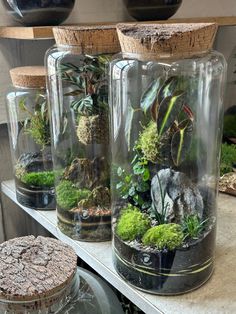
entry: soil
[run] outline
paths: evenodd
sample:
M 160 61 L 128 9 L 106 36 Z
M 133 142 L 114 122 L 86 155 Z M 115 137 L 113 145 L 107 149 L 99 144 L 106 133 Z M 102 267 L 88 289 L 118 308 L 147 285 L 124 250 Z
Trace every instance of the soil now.
M 172 251 L 165 250 L 159 251 L 149 247 L 143 247 L 138 244 L 125 242 L 121 240 L 118 236 L 114 235 L 113 250 L 113 259 L 116 270 L 125 280 L 139 289 L 155 294 L 166 295 L 174 295 L 188 292 L 197 288 L 207 281 L 210 277 L 213 271 L 215 240 L 215 227 L 205 234 L 201 239 L 188 243 L 188 245 Z
M 96 242 L 109 241 L 111 240 L 111 210 L 104 209 L 96 207 L 88 209 L 75 208 L 70 211 L 66 211 L 62 209 L 57 206 L 58 222 L 58 226 L 63 233 L 76 240 Z
M 15 177 L 16 191 L 16 193 L 17 201 L 24 206 L 38 210 L 55 210 L 56 206 L 54 190 L 54 188 L 46 188 L 34 187 L 36 188 L 29 187 L 25 184 L 23 183 Z

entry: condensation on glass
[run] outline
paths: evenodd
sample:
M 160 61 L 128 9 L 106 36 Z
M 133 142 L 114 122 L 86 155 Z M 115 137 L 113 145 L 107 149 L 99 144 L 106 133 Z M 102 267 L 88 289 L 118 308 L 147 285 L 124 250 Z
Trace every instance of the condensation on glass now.
M 208 280 L 213 271 L 216 229 L 217 194 L 218 187 L 220 148 L 222 136 L 223 96 L 226 64 L 222 55 L 210 49 L 216 28 L 214 24 L 180 26 L 134 26 L 125 25 L 117 27 L 123 52 L 115 57 L 110 65 L 111 87 L 110 99 L 111 105 L 112 194 L 113 226 L 113 259 L 116 270 L 126 281 L 140 289 L 148 292 L 167 295 L 185 293 L 198 287 Z
M 108 64 L 113 54 L 119 51 L 117 35 L 114 27 L 109 26 L 91 27 L 57 27 L 54 32 L 57 46 L 48 51 L 46 60 L 48 72 L 49 97 L 51 106 L 53 154 L 56 183 L 56 193 L 58 224 L 61 231 L 74 239 L 84 241 L 103 241 L 110 240 L 111 236 L 110 180 L 109 116 L 108 95 Z
M 6 104 L 9 122 L 8 127 L 13 164 L 13 168 L 16 187 L 16 193 L 17 199 L 22 205 L 36 209 L 55 209 L 54 192 L 54 177 L 51 153 L 51 142 L 48 107 L 46 96 L 46 72 L 44 67 L 25 67 L 15 68 L 10 71 L 13 84 L 6 96 Z

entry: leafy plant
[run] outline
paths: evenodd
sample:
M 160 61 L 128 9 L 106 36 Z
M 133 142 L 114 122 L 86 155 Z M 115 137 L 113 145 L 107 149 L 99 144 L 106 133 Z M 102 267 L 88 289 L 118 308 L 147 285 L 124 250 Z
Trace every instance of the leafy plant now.
M 77 66 L 71 63 L 63 63 L 60 69 L 62 79 L 68 82 L 75 87 L 75 89 L 65 94 L 65 96 L 74 96 L 77 98 L 71 102 L 71 106 L 74 110 L 76 112 L 80 115 L 88 116 L 95 115 L 108 110 L 108 94 L 107 69 L 107 65 L 111 58 L 111 55 L 101 55 L 97 57 L 86 55 L 79 66 Z
M 48 108 L 46 98 L 44 95 L 39 94 L 36 99 L 35 102 L 35 108 L 34 112 L 32 112 L 27 108 L 26 101 L 25 99 L 21 99 L 19 106 L 22 111 L 27 112 L 29 116 L 24 122 L 24 128 L 25 132 L 29 134 L 32 137 L 36 144 L 40 145 L 42 148 L 42 150 L 51 143 L 50 127 L 49 118 Z
M 197 214 L 193 215 L 195 214 L 191 215 L 185 216 L 182 224 L 182 229 L 185 236 L 185 238 L 198 239 L 200 235 L 203 231 L 205 227 L 208 220 L 208 219 L 201 221 Z
M 57 202 L 61 208 L 68 210 L 71 209 L 76 206 L 77 206 L 78 202 L 82 200 L 82 199 L 86 199 L 90 196 L 91 192 L 89 190 L 85 189 L 79 189 L 74 186 L 72 182 L 66 180 L 62 180 L 58 186 L 56 188 L 56 196 Z
M 127 241 L 131 241 L 142 237 L 149 228 L 151 227 L 149 218 L 148 218 L 142 213 L 140 211 L 137 207 L 135 207 L 130 204 L 128 204 L 126 208 L 123 209 L 120 217 L 117 224 L 116 231 L 117 234 L 122 240 Z
M 154 126 L 152 129 L 152 133 L 149 133 L 150 137 L 149 142 L 154 138 L 156 151 L 155 157 L 161 156 L 161 150 L 166 149 L 166 144 L 171 147 L 169 150 L 171 155 L 172 161 L 175 166 L 179 166 L 183 162 L 191 144 L 191 139 L 193 123 L 193 114 L 190 108 L 185 103 L 185 93 L 181 90 L 176 90 L 178 83 L 178 77 L 170 77 L 161 86 L 161 80 L 154 81 L 144 93 L 141 99 L 141 107 L 146 115 L 149 111 L 153 120 L 156 124 L 156 134 L 155 139 L 153 134 Z M 145 133 L 140 135 L 142 145 L 140 146 L 145 155 L 146 150 L 146 142 L 141 139 L 147 137 L 147 129 L 145 129 L 143 133 Z M 160 161 L 159 158 L 151 158 L 150 161 L 156 163 Z
M 183 243 L 184 235 L 181 229 L 181 225 L 170 223 L 172 224 L 165 224 L 156 226 L 149 229 L 144 235 L 142 239 L 143 244 L 146 245 L 155 246 L 160 250 L 166 249 L 171 250 L 173 250 L 178 247 Z
M 225 174 L 233 171 L 233 167 L 236 163 L 236 145 L 232 144 L 230 145 L 226 143 L 223 143 L 221 147 L 221 159 L 220 170 L 220 174 L 221 176 Z
M 31 186 L 40 187 L 53 187 L 54 183 L 54 172 L 52 171 L 46 171 L 42 172 L 35 172 L 25 173 L 21 176 L 20 180 L 24 183 Z
M 123 199 L 128 200 L 132 204 L 136 206 L 141 209 L 146 209 L 151 206 L 150 195 L 150 171 L 148 166 L 148 162 L 145 158 L 141 157 L 138 152 L 138 148 L 136 146 L 135 150 L 136 154 L 131 164 L 132 166 L 132 172 L 129 172 L 119 166 L 116 173 L 121 181 L 117 183 L 116 188 Z

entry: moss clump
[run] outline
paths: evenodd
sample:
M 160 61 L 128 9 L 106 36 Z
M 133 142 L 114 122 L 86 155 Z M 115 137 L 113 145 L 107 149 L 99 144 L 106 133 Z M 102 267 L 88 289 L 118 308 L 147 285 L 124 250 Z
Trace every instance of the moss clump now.
M 182 244 L 184 238 L 184 234 L 183 233 L 180 225 L 176 224 L 163 224 L 151 228 L 145 233 L 142 239 L 143 244 L 146 245 L 156 246 L 159 250 L 166 249 L 170 250 L 174 250 L 174 249 Z
M 77 131 L 77 135 L 80 142 L 86 145 L 93 143 L 108 143 L 109 139 L 109 131 L 108 116 L 105 114 L 97 114 L 99 115 L 85 116 L 79 116 Z
M 220 170 L 220 174 L 221 176 L 225 174 L 233 171 L 233 166 L 236 162 L 236 145 L 233 144 L 231 145 L 224 143 L 221 148 L 221 159 Z
M 138 144 L 143 154 L 145 159 L 154 163 L 156 163 L 159 159 L 159 142 L 158 137 L 157 126 L 155 122 L 151 122 L 144 130 L 140 135 L 139 141 Z
M 54 184 L 54 172 L 52 171 L 47 171 L 43 172 L 33 172 L 27 173 L 28 172 L 23 173 L 20 177 L 20 180 L 24 183 L 31 186 L 40 187 L 52 187 Z
M 129 241 L 134 240 L 138 238 L 141 238 L 150 227 L 150 220 L 143 214 L 139 211 L 139 209 L 129 204 L 127 207 L 122 210 L 122 213 L 118 221 L 116 231 L 117 235 L 123 240 L 125 241 Z
M 223 132 L 225 137 L 231 137 L 236 138 L 236 114 L 232 115 L 225 115 L 224 120 L 224 130 Z
M 89 190 L 85 189 L 79 189 L 75 187 L 74 187 L 73 183 L 69 181 L 64 180 L 60 182 L 60 183 L 56 188 L 56 196 L 58 205 L 64 209 L 68 210 L 73 208 L 73 207 L 77 206 L 78 202 L 89 197 L 91 193 Z

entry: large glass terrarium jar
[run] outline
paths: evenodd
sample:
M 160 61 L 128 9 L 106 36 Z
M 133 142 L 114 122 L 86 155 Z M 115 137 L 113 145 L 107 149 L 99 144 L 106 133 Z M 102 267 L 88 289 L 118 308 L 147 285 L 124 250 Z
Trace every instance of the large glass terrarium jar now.
M 115 28 L 110 26 L 90 26 L 88 27 L 58 27 L 54 29 L 54 33 L 57 45 L 48 52 L 47 57 L 49 97 L 51 104 L 53 155 L 56 180 L 56 194 L 58 225 L 61 231 L 76 240 L 89 241 L 103 241 L 111 239 L 110 177 L 109 120 L 108 93 L 108 64 L 113 54 L 119 51 L 118 37 Z
M 51 142 L 48 107 L 46 96 L 46 72 L 44 67 L 34 66 L 32 67 L 25 67 L 15 68 L 10 71 L 13 86 L 9 91 L 6 97 L 9 122 L 8 127 L 12 155 L 14 175 L 16 186 L 16 193 L 17 199 L 22 205 L 36 209 L 55 209 L 54 192 L 54 177 L 51 153 Z
M 222 103 L 226 65 L 223 56 L 210 50 L 216 30 L 216 24 L 138 25 L 120 24 L 117 29 L 123 53 L 112 60 L 110 69 L 111 81 L 111 104 L 112 110 L 111 119 L 112 175 L 111 182 L 112 190 L 113 228 L 113 258 L 115 267 L 118 273 L 131 284 L 142 290 L 158 294 L 177 294 L 190 291 L 198 287 L 208 280 L 213 271 L 216 225 L 217 196 L 220 148 L 222 133 L 223 110 Z

